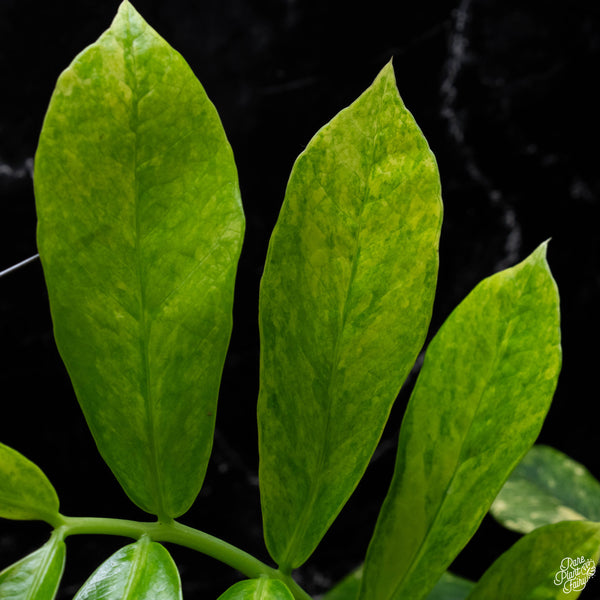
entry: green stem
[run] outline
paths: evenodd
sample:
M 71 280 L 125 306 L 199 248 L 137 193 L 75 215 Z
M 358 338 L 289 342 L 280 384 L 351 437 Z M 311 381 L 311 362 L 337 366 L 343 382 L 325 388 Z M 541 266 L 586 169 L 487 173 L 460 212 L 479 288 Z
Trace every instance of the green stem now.
M 112 518 L 70 517 L 61 515 L 52 526 L 62 530 L 64 536 L 87 534 L 115 535 L 138 539 L 145 534 L 154 541 L 174 543 L 197 551 L 212 557 L 234 568 L 250 578 L 265 576 L 282 580 L 288 587 L 296 600 L 311 600 L 310 596 L 293 580 L 291 576 L 271 567 L 244 551 L 216 537 L 172 520 L 168 522 L 145 522 Z

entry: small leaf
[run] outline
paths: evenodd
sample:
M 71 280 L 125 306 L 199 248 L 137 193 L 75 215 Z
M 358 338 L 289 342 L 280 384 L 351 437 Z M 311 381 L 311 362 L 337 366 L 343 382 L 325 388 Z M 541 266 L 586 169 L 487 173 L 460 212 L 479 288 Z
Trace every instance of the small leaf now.
M 441 577 L 435 586 L 426 598 L 426 600 L 465 600 L 475 586 L 475 583 L 467 579 L 455 575 L 446 571 Z
M 573 599 L 577 598 L 594 571 L 600 555 L 600 524 L 587 522 L 563 522 L 539 528 L 519 540 L 506 552 L 495 561 L 478 582 L 467 600 L 536 600 Z
M 481 282 L 449 317 L 430 344 L 402 424 L 394 476 L 368 550 L 360 599 L 365 600 L 423 599 L 476 530 L 504 482 L 537 437 L 554 393 L 561 361 L 558 293 L 546 261 L 545 243 L 524 261 Z
M 540 526 L 567 520 L 581 520 L 600 521 L 600 484 L 585 467 L 554 448 L 537 444 L 528 453 L 512 473 L 492 505 L 490 511 L 495 518 L 507 528 L 522 533 L 527 533 Z
M 41 548 L 0 572 L 0 599 L 5 600 L 51 600 L 55 597 L 63 573 L 65 561 L 65 544 L 62 538 L 62 534 L 57 530 L 53 534 L 48 542 Z
M 247 580 L 236 583 L 221 595 L 219 596 L 218 600 L 294 600 L 294 596 L 283 582 L 278 580 L 265 577 Z
M 160 544 L 152 541 L 147 537 L 142 537 L 138 542 L 125 546 L 100 565 L 75 596 L 74 600 L 157 600 L 182 600 L 181 584 L 177 568 L 167 550 Z
M 100 452 L 133 502 L 164 520 L 184 514 L 194 500 L 202 484 L 211 450 L 220 378 L 231 331 L 234 278 L 244 227 L 235 163 L 216 110 L 185 61 L 141 17 L 127 1 L 122 3 L 110 29 L 78 56 L 58 80 L 44 123 L 35 160 L 35 189 L 38 218 L 38 244 L 47 284 L 57 345 L 71 377 L 79 401 Z
M 5 445 L 0 443 L 0 517 L 18 520 L 43 520 L 54 524 L 59 513 L 59 500 L 53 487 L 45 475 L 37 466 L 15 450 Z
M 442 214 L 439 177 L 433 153 L 398 94 L 392 66 L 388 64 L 365 92 L 316 134 L 294 165 L 281 212 L 271 238 L 260 293 L 261 368 L 258 412 L 261 498 L 266 542 L 272 556 L 285 572 L 304 563 L 315 548 L 355 488 L 375 448 L 394 401 L 423 344 L 430 319 L 437 274 L 439 233 Z

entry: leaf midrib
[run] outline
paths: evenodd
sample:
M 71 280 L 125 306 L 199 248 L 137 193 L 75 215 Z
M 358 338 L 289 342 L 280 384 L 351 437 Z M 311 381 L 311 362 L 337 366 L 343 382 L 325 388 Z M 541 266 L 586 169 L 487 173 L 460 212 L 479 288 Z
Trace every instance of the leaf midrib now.
M 324 475 L 323 469 L 326 459 L 332 409 L 333 385 L 339 372 L 338 366 L 341 352 L 340 347 L 348 315 L 348 306 L 358 266 L 360 251 L 360 238 L 363 214 L 370 195 L 370 185 L 375 163 L 376 147 L 380 129 L 379 117 L 375 123 L 372 139 L 371 158 L 369 163 L 368 170 L 358 217 L 353 219 L 357 223 L 352 265 L 342 309 L 342 318 L 335 344 L 329 377 L 329 382 L 327 394 L 327 407 L 323 440 L 321 445 L 315 479 L 311 483 L 308 495 L 309 500 L 304 506 L 300 516 L 296 521 L 296 525 L 284 552 L 284 558 L 279 566 L 283 569 L 289 569 L 291 564 L 290 557 L 294 557 L 299 533 L 306 530 L 307 524 L 317 499 L 318 492 L 321 488 Z M 382 106 L 387 90 L 387 81 L 381 93 L 380 102 Z M 331 203 L 342 212 L 338 204 L 332 198 Z M 376 116 L 381 115 L 381 106 Z
M 151 541 L 149 537 L 143 535 L 140 540 L 132 545 L 132 555 L 129 566 L 129 570 L 123 591 L 122 600 L 135 600 L 134 594 L 142 575 L 142 571 L 145 565 L 150 549 Z
M 130 79 L 127 83 L 132 91 L 131 112 L 131 130 L 134 136 L 134 192 L 135 214 L 135 252 L 136 268 L 139 290 L 139 315 L 140 347 L 143 373 L 141 379 L 142 393 L 144 402 L 149 451 L 149 465 L 151 473 L 151 485 L 153 489 L 157 515 L 160 520 L 168 520 L 163 493 L 160 470 L 158 466 L 158 446 L 156 440 L 156 424 L 154 416 L 149 355 L 149 341 L 151 330 L 151 323 L 146 320 L 146 292 L 142 266 L 140 196 L 141 198 L 140 185 L 138 173 L 142 163 L 139 162 L 139 137 L 138 133 L 139 121 L 138 105 L 139 101 L 136 55 L 134 47 L 135 40 L 143 35 L 143 31 L 137 37 L 133 35 L 130 17 L 132 13 L 128 13 L 127 28 L 127 37 L 123 42 L 125 63 Z
M 55 556 L 58 544 L 62 541 L 55 533 L 48 543 L 39 550 L 42 555 L 35 572 L 33 580 L 27 591 L 26 596 L 24 600 L 35 600 L 40 589 L 44 582 L 44 579 Z
M 495 371 L 506 351 L 508 343 L 506 339 L 511 336 L 514 329 L 513 324 L 516 317 L 512 316 L 507 325 L 500 344 L 501 348 L 496 354 L 495 358 L 488 372 L 491 374 L 486 377 L 486 383 L 482 388 L 477 402 L 477 406 L 470 421 L 466 434 L 463 438 L 456 465 L 460 465 L 462 461 L 466 440 L 470 437 L 470 433 L 477 415 L 479 412 L 483 398 Z M 415 567 L 420 563 L 425 550 L 427 541 L 436 523 L 440 517 L 442 510 L 444 506 L 447 493 L 453 483 L 458 471 L 458 466 L 454 470 L 450 479 L 446 487 L 440 503 L 432 520 L 406 573 L 402 579 L 394 587 L 392 593 L 388 596 L 388 600 L 393 600 L 398 596 L 398 592 L 402 590 L 403 585 L 414 571 Z M 519 301 L 528 284 L 534 269 L 530 266 L 530 271 L 527 278 L 519 291 L 518 297 Z

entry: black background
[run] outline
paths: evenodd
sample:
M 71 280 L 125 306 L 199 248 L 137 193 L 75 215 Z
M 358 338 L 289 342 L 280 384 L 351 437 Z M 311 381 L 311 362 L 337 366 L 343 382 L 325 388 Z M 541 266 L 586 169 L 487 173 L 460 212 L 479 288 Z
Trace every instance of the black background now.
M 201 496 L 182 521 L 208 531 L 268 560 L 262 541 L 257 480 L 255 407 L 258 385 L 257 295 L 267 241 L 277 216 L 293 161 L 316 131 L 369 85 L 383 65 L 393 56 L 399 91 L 428 139 L 440 166 L 445 206 L 438 290 L 431 333 L 480 279 L 525 257 L 541 242 L 550 237 L 549 261 L 561 292 L 564 363 L 558 390 L 540 439 L 568 453 L 600 476 L 597 436 L 598 302 L 600 298 L 600 181 L 597 144 L 600 135 L 595 88 L 600 55 L 600 6 L 593 0 L 563 2 L 500 0 L 461 0 L 411 3 L 376 0 L 356 6 L 339 1 L 259 0 L 139 0 L 133 4 L 153 27 L 184 55 L 218 109 L 236 157 L 247 222 L 247 231 L 237 281 L 234 331 L 223 379 L 213 456 Z M 55 348 L 41 266 L 36 262 L 0 280 L 0 440 L 24 453 L 42 467 L 58 490 L 63 514 L 145 518 L 127 499 L 97 454 Z M 94 41 L 110 24 L 119 2 L 91 0 L 68 1 L 0 0 L 0 270 L 36 253 L 34 204 L 30 171 L 41 124 L 57 76 L 80 50 Z M 297 574 L 315 596 L 361 562 L 393 467 L 395 440 L 413 376 L 396 404 L 381 445 L 361 485 L 311 560 Z M 182 575 L 185 597 L 215 598 L 239 576 L 217 562 L 180 549 L 172 549 Z M 92 570 L 124 540 L 80 536 L 69 539 L 67 569 L 59 598 L 70 598 Z M 494 559 L 518 538 L 487 519 L 452 569 L 475 580 Z M 49 533 L 45 524 L 0 522 L 0 569 L 40 545 Z M 592 581 L 581 598 L 600 597 Z

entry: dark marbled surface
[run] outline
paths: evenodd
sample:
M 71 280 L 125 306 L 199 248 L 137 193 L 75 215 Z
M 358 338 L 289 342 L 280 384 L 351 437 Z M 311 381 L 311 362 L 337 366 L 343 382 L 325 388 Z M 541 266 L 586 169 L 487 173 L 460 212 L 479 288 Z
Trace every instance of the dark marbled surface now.
M 264 558 L 258 497 L 255 416 L 258 364 L 257 293 L 268 237 L 277 216 L 292 162 L 318 128 L 361 93 L 392 55 L 400 92 L 430 142 L 441 169 L 445 206 L 439 283 L 432 332 L 480 279 L 523 258 L 543 240 L 552 237 L 548 258 L 561 291 L 565 364 L 556 397 L 540 438 L 583 462 L 600 478 L 600 459 L 596 451 L 598 423 L 596 374 L 600 275 L 600 180 L 597 145 L 600 134 L 593 83 L 597 76 L 600 56 L 600 7 L 592 0 L 564 2 L 476 0 L 405 3 L 374 0 L 356 9 L 343 2 L 311 2 L 307 0 L 214 0 L 200 3 L 189 0 L 137 0 L 136 7 L 161 34 L 185 56 L 219 110 L 237 159 L 248 228 L 237 285 L 234 333 L 224 375 L 213 458 L 201 497 L 183 521 L 220 536 Z M 43 468 L 61 495 L 63 513 L 144 518 L 129 503 L 96 452 L 54 346 L 40 263 L 34 263 L 0 280 L 1 403 L 0 440 L 20 450 Z M 31 179 L 32 159 L 45 110 L 57 75 L 83 47 L 95 40 L 109 24 L 119 2 L 0 0 L 0 270 L 35 253 L 35 216 Z M 408 393 L 402 391 L 377 455 L 358 490 L 313 557 L 298 574 L 315 595 L 361 561 L 393 466 L 395 440 Z M 186 597 L 214 598 L 238 576 L 214 561 L 176 549 Z M 474 578 L 517 538 L 488 519 L 453 566 L 456 572 Z M 83 537 L 69 540 L 67 569 L 60 599 L 72 597 L 77 586 L 122 540 Z M 0 522 L 0 568 L 39 545 L 48 533 L 44 524 Z M 581 598 L 600 597 L 591 582 Z

